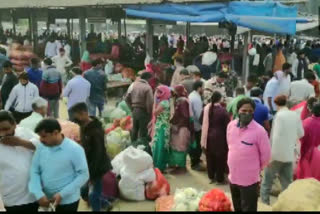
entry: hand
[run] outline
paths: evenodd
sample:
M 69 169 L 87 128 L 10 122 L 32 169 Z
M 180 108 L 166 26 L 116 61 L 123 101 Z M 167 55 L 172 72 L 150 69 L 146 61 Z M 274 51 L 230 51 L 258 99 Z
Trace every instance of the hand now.
M 49 207 L 50 203 L 50 202 L 46 196 L 45 196 L 41 198 L 38 202 L 41 207 L 45 207 L 45 208 Z
M 20 146 L 21 144 L 21 139 L 17 137 L 13 136 L 5 136 L 0 142 L 1 143 L 8 146 Z
M 61 202 L 62 198 L 60 194 L 58 193 L 56 194 L 55 194 L 51 200 L 50 199 L 51 203 L 52 203 L 56 206 L 58 206 Z

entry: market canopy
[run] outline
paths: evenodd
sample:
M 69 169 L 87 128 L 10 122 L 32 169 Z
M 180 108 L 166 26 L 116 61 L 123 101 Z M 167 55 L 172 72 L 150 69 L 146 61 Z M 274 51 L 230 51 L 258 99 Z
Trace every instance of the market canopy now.
M 288 6 L 272 1 L 265 2 L 240 2 L 218 3 L 201 3 L 181 4 L 167 3 L 151 5 L 138 5 L 128 6 L 125 8 L 127 15 L 131 16 L 168 21 L 199 22 L 212 22 L 229 21 L 239 26 L 246 27 L 251 29 L 270 33 L 287 34 L 294 35 L 296 32 L 296 23 L 307 22 L 307 19 L 297 18 L 297 6 Z

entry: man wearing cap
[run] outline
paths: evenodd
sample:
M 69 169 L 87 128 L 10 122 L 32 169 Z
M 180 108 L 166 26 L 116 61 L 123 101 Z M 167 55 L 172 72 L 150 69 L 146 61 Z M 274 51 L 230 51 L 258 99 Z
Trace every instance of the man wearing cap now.
M 32 102 L 34 98 L 39 97 L 39 91 L 37 86 L 30 82 L 29 83 L 28 73 L 24 72 L 20 74 L 19 79 L 19 84 L 16 85 L 12 90 L 6 103 L 5 108 L 6 111 L 13 107 L 13 116 L 14 116 L 17 123 L 17 124 L 21 123 L 19 122 L 32 114 Z

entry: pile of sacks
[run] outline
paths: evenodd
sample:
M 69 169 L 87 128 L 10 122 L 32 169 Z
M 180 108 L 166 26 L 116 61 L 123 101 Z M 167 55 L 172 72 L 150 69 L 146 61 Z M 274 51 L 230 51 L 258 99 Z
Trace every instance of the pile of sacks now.
M 177 189 L 174 196 L 165 196 L 161 197 L 156 200 L 156 211 L 160 212 L 165 211 L 182 211 L 186 212 L 191 211 L 196 211 L 209 212 L 207 211 L 216 212 L 228 212 L 232 211 L 231 201 L 228 197 L 222 190 L 218 189 L 213 189 L 207 193 L 199 191 L 193 188 L 185 188 L 181 189 Z
M 120 195 L 123 199 L 135 201 L 142 201 L 148 199 L 156 199 L 157 197 L 169 194 L 168 189 L 170 190 L 169 184 L 168 184 L 159 170 L 153 168 L 153 161 L 151 156 L 147 153 L 140 149 L 137 149 L 131 146 L 130 146 L 119 154 L 113 159 L 111 163 L 113 168 L 113 171 L 116 175 L 121 177 L 119 184 Z
M 310 179 L 295 180 L 285 191 L 280 194 L 276 203 L 272 206 L 272 211 L 277 211 L 281 212 L 286 211 L 320 211 L 320 182 L 317 180 L 312 178 Z
M 118 108 L 111 107 L 107 107 L 107 109 L 103 112 L 103 116 L 106 130 L 105 129 L 106 139 L 106 146 L 107 152 L 111 159 L 112 159 L 131 144 L 130 133 L 131 128 L 132 130 L 132 121 L 131 114 L 130 110 L 124 101 L 119 103 Z

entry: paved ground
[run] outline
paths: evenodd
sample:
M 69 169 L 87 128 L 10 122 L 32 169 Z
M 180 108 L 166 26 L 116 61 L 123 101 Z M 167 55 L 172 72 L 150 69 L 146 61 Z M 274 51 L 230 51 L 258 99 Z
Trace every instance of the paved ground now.
M 221 186 L 217 186 L 213 184 L 209 184 L 209 180 L 207 177 L 207 172 L 198 172 L 188 169 L 187 173 L 183 175 L 177 175 L 179 176 L 169 174 L 165 175 L 170 184 L 171 188 L 171 194 L 173 194 L 177 188 L 192 187 L 198 190 L 203 191 L 208 191 L 214 188 L 219 188 L 223 190 L 228 194 L 230 194 L 229 186 L 225 185 Z M 130 202 L 121 200 L 115 204 L 113 211 L 155 211 L 155 201 Z M 60 117 L 67 119 L 67 112 L 66 105 L 61 101 L 60 110 Z M 91 209 L 87 206 L 85 202 L 81 201 L 79 207 L 79 211 L 91 211 Z M 259 211 L 269 211 L 270 209 L 269 207 L 262 205 L 264 204 L 259 203 Z M 117 100 L 113 99 L 107 101 L 109 105 L 114 105 Z M 272 197 L 271 199 L 273 203 L 276 199 Z

